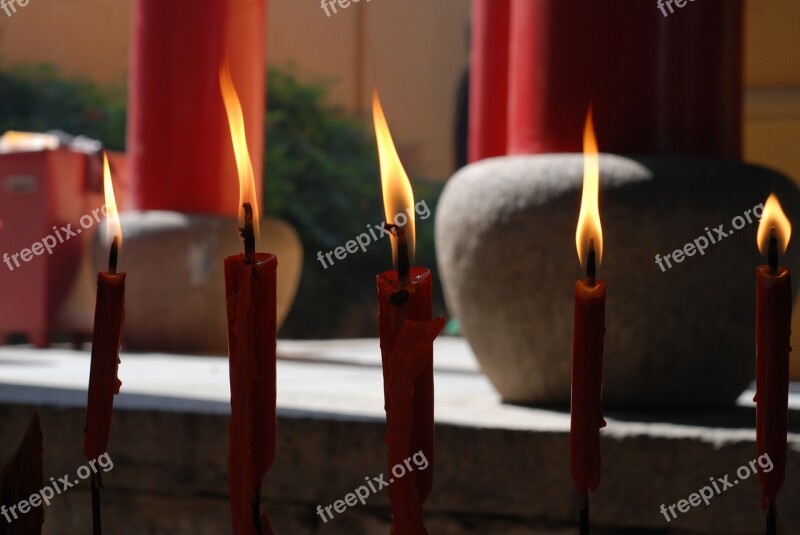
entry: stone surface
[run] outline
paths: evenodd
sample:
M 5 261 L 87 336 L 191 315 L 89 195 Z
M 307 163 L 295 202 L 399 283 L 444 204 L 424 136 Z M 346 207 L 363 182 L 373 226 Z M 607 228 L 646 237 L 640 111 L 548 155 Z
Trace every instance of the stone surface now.
M 437 435 L 434 491 L 424 510 L 431 534 L 535 535 L 576 533 L 575 491 L 569 476 L 568 443 L 569 416 L 566 412 L 503 404 L 481 373 L 463 340 L 443 338 L 435 342 Z M 103 507 L 107 533 L 202 534 L 229 533 L 226 479 L 228 396 L 227 362 L 226 358 L 123 353 L 120 371 L 122 390 L 116 399 L 109 451 L 115 467 L 104 476 Z M 387 534 L 388 502 L 385 490 L 323 524 L 315 509 L 341 499 L 365 480 L 386 472 L 380 360 L 378 340 L 323 342 L 279 342 L 279 426 L 276 462 L 265 481 L 263 504 L 279 534 Z M 755 535 L 763 532 L 759 489 L 754 476 L 668 523 L 659 512 L 660 504 L 672 505 L 707 484 L 708 478 L 732 474 L 755 457 L 752 391 L 742 394 L 739 407 L 721 410 L 649 414 L 609 411 L 607 428 L 602 431 L 603 481 L 592 498 L 593 534 L 698 534 Z M 75 473 L 84 463 L 82 445 L 89 358 L 87 351 L 25 349 L 0 347 L 0 460 L 8 457 L 34 409 L 40 411 L 45 439 L 45 479 Z M 783 534 L 800 524 L 800 385 L 793 385 L 790 397 L 790 436 L 786 483 L 779 497 Z M 85 481 L 57 497 L 46 511 L 45 534 L 84 533 L 89 524 L 90 502 L 88 485 Z
M 604 257 L 597 276 L 607 281 L 607 295 L 603 401 L 608 407 L 659 408 L 730 406 L 754 375 L 754 270 L 762 262 L 755 243 L 756 221 L 705 249 L 662 271 L 655 261 L 655 254 L 667 255 L 709 232 L 720 225 L 731 231 L 733 219 L 763 202 L 771 191 L 775 191 L 791 221 L 800 221 L 800 199 L 796 188 L 787 178 L 766 169 L 726 161 L 601 155 L 600 211 L 604 234 Z M 493 158 L 465 167 L 448 182 L 437 209 L 436 237 L 439 268 L 449 308 L 457 318 L 486 374 L 505 400 L 566 407 L 569 403 L 575 281 L 583 277 L 574 244 L 583 175 L 582 154 Z M 782 262 L 796 272 L 800 265 L 800 248 L 792 244 Z
M 120 255 L 120 270 L 129 272 L 126 284 L 126 319 L 123 342 L 128 347 L 139 350 L 211 353 L 224 353 L 227 347 L 227 331 L 223 265 L 222 258 L 241 252 L 243 248 L 235 220 L 226 218 L 153 211 L 122 214 L 124 240 Z M 282 324 L 294 299 L 300 279 L 303 252 L 299 237 L 292 227 L 282 221 L 266 219 L 262 222 L 261 238 L 257 245 L 258 250 L 275 254 L 278 258 L 278 326 Z M 106 270 L 109 247 L 103 244 L 102 231 L 94 246 L 94 258 L 97 268 Z

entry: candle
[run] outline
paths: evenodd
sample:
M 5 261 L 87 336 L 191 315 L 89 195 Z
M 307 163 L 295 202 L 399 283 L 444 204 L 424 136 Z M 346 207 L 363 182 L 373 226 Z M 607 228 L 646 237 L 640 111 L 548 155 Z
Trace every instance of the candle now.
M 122 241 L 121 229 L 108 160 L 104 153 L 104 189 L 107 218 L 106 240 L 111 241 L 108 271 L 98 273 L 96 301 L 88 393 L 84 447 L 84 452 L 88 460 L 93 460 L 107 452 L 113 406 L 113 398 L 119 391 L 121 383 L 118 377 L 119 352 L 124 316 L 125 284 L 126 273 L 117 273 L 117 263 L 118 251 Z M 99 473 L 93 473 L 91 479 L 93 519 L 94 533 L 100 533 L 101 523 L 99 493 L 102 483 Z
M 44 506 L 32 507 L 23 512 L 21 506 L 17 510 L 7 507 L 28 499 L 44 487 L 43 466 L 43 437 L 38 413 L 34 412 L 26 432 L 20 444 L 17 449 L 0 471 L 0 503 L 4 518 L 0 519 L 0 526 L 8 526 L 0 529 L 0 533 L 33 535 L 37 535 L 41 533 L 44 520 Z
M 602 415 L 602 403 L 601 399 L 603 346 L 605 330 L 605 305 L 606 287 L 604 281 L 595 279 L 595 271 L 602 258 L 603 248 L 603 238 L 598 206 L 599 174 L 599 159 L 590 110 L 586 122 L 584 134 L 584 180 L 580 214 L 576 234 L 576 244 L 580 263 L 586 267 L 587 277 L 576 282 L 571 395 L 570 449 L 572 478 L 581 497 L 581 533 L 588 533 L 588 493 L 597 489 L 601 478 L 601 464 L 599 442 L 599 430 L 606 425 Z
M 266 514 L 260 513 L 260 500 L 262 481 L 274 461 L 277 420 L 276 409 L 276 281 L 277 259 L 274 255 L 256 252 L 256 238 L 258 234 L 258 206 L 254 175 L 245 134 L 242 109 L 227 64 L 220 69 L 220 86 L 228 117 L 240 184 L 240 218 L 244 249 L 243 253 L 226 258 L 224 264 L 228 327 L 229 364 L 231 395 L 231 418 L 229 432 L 228 480 L 233 534 L 264 535 L 273 533 Z
M 787 445 L 787 432 L 791 307 L 792 303 L 790 273 L 788 268 L 778 266 L 778 252 L 785 252 L 791 233 L 791 226 L 774 194 L 767 199 L 759 225 L 757 239 L 761 253 L 767 257 L 768 263 L 756 269 L 756 392 L 754 400 L 756 404 L 757 450 L 759 456 L 768 455 L 774 466 L 772 470 L 766 473 L 759 467 L 758 477 L 762 490 L 762 507 L 769 508 L 769 516 L 774 531 L 775 499 L 784 482 Z
M 412 267 L 415 247 L 414 199 L 409 180 L 400 162 L 376 91 L 373 101 L 373 113 L 380 163 L 384 203 L 396 269 L 378 274 L 377 281 L 379 308 L 379 327 L 387 421 L 386 443 L 390 483 L 388 491 L 392 512 L 392 535 L 427 534 L 423 521 L 422 506 L 432 490 L 434 454 L 434 410 L 433 341 L 444 326 L 444 318 L 432 318 L 431 272 L 427 268 Z M 427 469 L 401 474 L 395 467 L 404 465 L 411 456 L 420 453 L 428 460 Z

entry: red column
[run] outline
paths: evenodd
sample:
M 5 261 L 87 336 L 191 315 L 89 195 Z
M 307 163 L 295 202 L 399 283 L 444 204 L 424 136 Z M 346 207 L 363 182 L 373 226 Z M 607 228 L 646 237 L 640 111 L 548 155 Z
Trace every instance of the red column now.
M 708 0 L 688 3 L 664 15 L 655 2 L 636 0 L 512 0 L 509 67 L 508 146 L 509 153 L 581 152 L 583 122 L 589 101 L 593 100 L 599 144 L 605 152 L 694 155 L 738 158 L 741 154 L 742 61 L 743 4 L 741 0 Z
M 470 162 L 489 157 L 503 155 L 506 151 L 506 113 L 508 89 L 508 61 L 510 0 L 473 0 L 470 78 L 469 127 L 468 158 Z
M 136 0 L 134 6 L 127 152 L 130 166 L 130 208 L 141 210 L 173 210 L 191 213 L 237 216 L 239 189 L 229 130 L 219 87 L 219 67 L 226 57 L 230 63 L 232 76 L 243 106 L 248 141 L 260 199 L 263 157 L 266 51 L 266 18 L 267 0 L 198 0 L 186 1 Z

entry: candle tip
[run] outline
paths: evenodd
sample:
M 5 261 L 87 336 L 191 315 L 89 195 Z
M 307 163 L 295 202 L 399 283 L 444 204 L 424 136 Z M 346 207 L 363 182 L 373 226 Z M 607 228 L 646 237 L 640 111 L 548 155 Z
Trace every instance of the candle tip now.
M 767 258 L 770 272 L 774 274 L 777 273 L 778 263 L 778 254 L 777 241 L 776 230 L 774 226 L 770 228 L 770 234 L 768 251 Z
M 405 287 L 409 284 L 410 276 L 410 266 L 408 242 L 406 233 L 404 228 L 394 224 L 384 223 L 384 227 L 396 238 L 397 246 L 397 267 L 398 281 L 401 287 Z
M 241 235 L 244 241 L 245 257 L 245 264 L 251 264 L 254 262 L 255 254 L 255 236 L 253 218 L 253 209 L 251 204 L 246 202 L 243 206 L 245 220 L 244 227 L 240 229 Z
M 590 239 L 589 245 L 589 249 L 587 259 L 586 271 L 586 275 L 590 285 L 594 285 L 596 278 L 596 254 L 594 244 L 594 239 Z
M 113 274 L 117 273 L 118 258 L 119 244 L 119 236 L 114 236 L 110 249 L 109 258 L 108 271 Z

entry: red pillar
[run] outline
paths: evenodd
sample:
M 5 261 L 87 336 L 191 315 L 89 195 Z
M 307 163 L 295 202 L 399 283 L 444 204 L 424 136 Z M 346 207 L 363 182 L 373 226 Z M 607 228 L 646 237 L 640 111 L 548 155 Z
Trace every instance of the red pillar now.
M 489 157 L 503 155 L 506 151 L 506 109 L 508 90 L 508 61 L 510 0 L 473 0 L 472 13 L 472 33 L 471 46 L 468 159 L 471 162 Z
M 190 1 L 136 0 L 134 4 L 127 149 L 130 169 L 130 208 L 138 210 L 169 210 L 236 217 L 238 213 L 239 186 L 227 120 L 219 88 L 219 67 L 226 57 L 230 63 L 232 76 L 243 106 L 248 142 L 256 178 L 256 186 L 260 198 L 262 175 L 266 71 L 266 18 L 267 0 L 194 0 Z
M 604 152 L 690 155 L 739 158 L 741 153 L 743 1 L 739 0 L 709 0 L 688 3 L 665 16 L 653 0 L 512 0 L 509 62 L 508 151 L 512 153 L 581 152 L 583 122 L 590 99 L 593 103 L 599 145 Z

